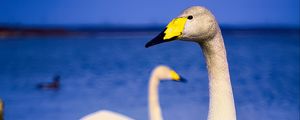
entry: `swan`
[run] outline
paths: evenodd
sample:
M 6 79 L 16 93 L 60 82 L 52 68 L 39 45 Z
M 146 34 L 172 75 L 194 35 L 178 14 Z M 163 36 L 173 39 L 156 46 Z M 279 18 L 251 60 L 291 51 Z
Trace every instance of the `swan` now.
M 208 120 L 236 120 L 236 114 L 233 95 L 230 78 L 225 48 L 220 28 L 212 13 L 204 7 L 200 6 L 193 6 L 184 10 L 179 16 L 172 20 L 162 32 L 154 38 L 148 42 L 145 46 L 147 48 L 152 46 L 158 44 L 175 40 L 192 41 L 198 43 L 202 49 L 206 61 L 209 77 L 209 103 Z
M 134 119 L 118 113 L 112 111 L 106 110 L 99 110 L 99 111 L 89 114 L 81 118 L 80 120 L 134 120 Z
M 152 73 L 150 77 L 148 91 L 148 98 L 149 116 L 149 120 L 163 120 L 161 112 L 160 104 L 159 103 L 158 88 L 160 81 L 172 81 L 185 82 L 187 81 L 172 69 L 168 67 L 163 65 L 159 65 L 152 70 Z M 80 119 L 81 120 L 133 120 L 133 118 L 128 117 L 124 115 L 107 110 L 100 110 L 100 111 L 90 114 Z
M 161 110 L 159 102 L 158 89 L 159 84 L 161 80 L 169 80 L 181 82 L 185 82 L 187 81 L 173 70 L 166 66 L 160 65 L 153 70 L 149 81 L 148 101 L 149 109 L 149 120 L 163 120 L 161 113 Z

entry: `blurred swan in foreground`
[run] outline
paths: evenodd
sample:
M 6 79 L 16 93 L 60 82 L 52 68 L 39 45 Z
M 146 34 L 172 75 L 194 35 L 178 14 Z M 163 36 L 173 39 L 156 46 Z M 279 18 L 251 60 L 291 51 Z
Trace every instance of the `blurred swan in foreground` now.
M 206 60 L 209 77 L 209 95 L 210 99 L 209 106 L 208 120 L 236 120 L 236 114 L 229 72 L 228 67 L 226 52 L 221 32 L 217 22 L 214 17 L 210 11 L 203 7 L 197 6 L 193 6 L 183 11 L 183 13 L 173 20 L 167 25 L 166 29 L 153 39 L 146 44 L 145 47 L 149 47 L 157 44 L 175 40 L 180 39 L 184 41 L 192 41 L 198 43 L 201 47 Z
M 134 120 L 134 119 L 118 113 L 112 111 L 106 110 L 100 110 L 98 111 L 85 116 L 79 120 Z
M 148 95 L 149 115 L 149 120 L 163 120 L 160 107 L 158 93 L 158 87 L 161 80 L 167 81 L 171 81 L 186 82 L 186 80 L 184 79 L 173 70 L 166 66 L 165 66 L 159 65 L 161 66 L 157 66 L 152 72 L 149 82 Z M 106 110 L 100 110 L 100 111 L 90 114 L 80 119 L 83 120 L 132 120 L 134 119 L 121 114 Z

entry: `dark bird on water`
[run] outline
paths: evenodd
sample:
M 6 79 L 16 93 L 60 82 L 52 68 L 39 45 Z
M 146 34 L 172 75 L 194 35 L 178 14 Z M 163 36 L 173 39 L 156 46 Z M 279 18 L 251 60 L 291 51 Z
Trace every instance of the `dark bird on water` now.
M 61 76 L 57 75 L 53 77 L 53 81 L 48 83 L 41 83 L 37 84 L 37 88 L 42 89 L 59 89 L 60 85 L 60 77 Z

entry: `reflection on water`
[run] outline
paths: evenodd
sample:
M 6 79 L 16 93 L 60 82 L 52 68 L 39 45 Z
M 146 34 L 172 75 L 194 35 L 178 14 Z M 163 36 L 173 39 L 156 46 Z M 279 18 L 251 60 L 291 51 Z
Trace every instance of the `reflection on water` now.
M 124 114 L 139 120 L 147 120 L 147 87 L 151 69 L 158 64 L 164 64 L 170 66 L 187 78 L 189 82 L 184 85 L 177 83 L 162 83 L 160 87 L 160 99 L 164 117 L 169 120 L 193 120 L 206 119 L 208 106 L 208 81 L 204 60 L 198 45 L 190 42 L 173 42 L 156 46 L 148 49 L 144 48 L 144 44 L 156 34 L 127 37 L 110 37 L 64 38 L 16 38 L 12 40 L 0 40 L 0 96 L 5 102 L 5 118 L 9 120 L 69 120 L 78 119 L 83 116 L 101 109 L 107 109 Z M 238 119 L 245 120 L 259 119 L 264 120 L 292 120 L 299 119 L 299 34 L 273 34 L 263 35 L 262 33 L 248 34 L 229 33 L 224 35 L 230 67 L 231 75 L 235 98 Z M 60 90 L 40 90 L 36 88 L 37 83 L 50 82 L 55 74 L 60 74 Z

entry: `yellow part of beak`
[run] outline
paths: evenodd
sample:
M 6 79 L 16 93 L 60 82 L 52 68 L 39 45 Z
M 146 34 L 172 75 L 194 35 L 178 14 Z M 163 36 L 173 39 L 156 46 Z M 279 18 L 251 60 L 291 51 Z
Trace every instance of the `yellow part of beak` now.
M 187 20 L 187 18 L 185 17 L 179 17 L 181 18 L 176 18 L 174 19 L 168 24 L 164 33 L 165 33 L 165 35 L 163 39 L 165 40 L 170 39 L 174 37 L 180 37 L 180 34 L 181 36 L 184 29 L 185 24 Z
M 179 81 L 180 80 L 180 76 L 174 71 L 172 70 L 170 71 L 171 79 L 174 80 Z

